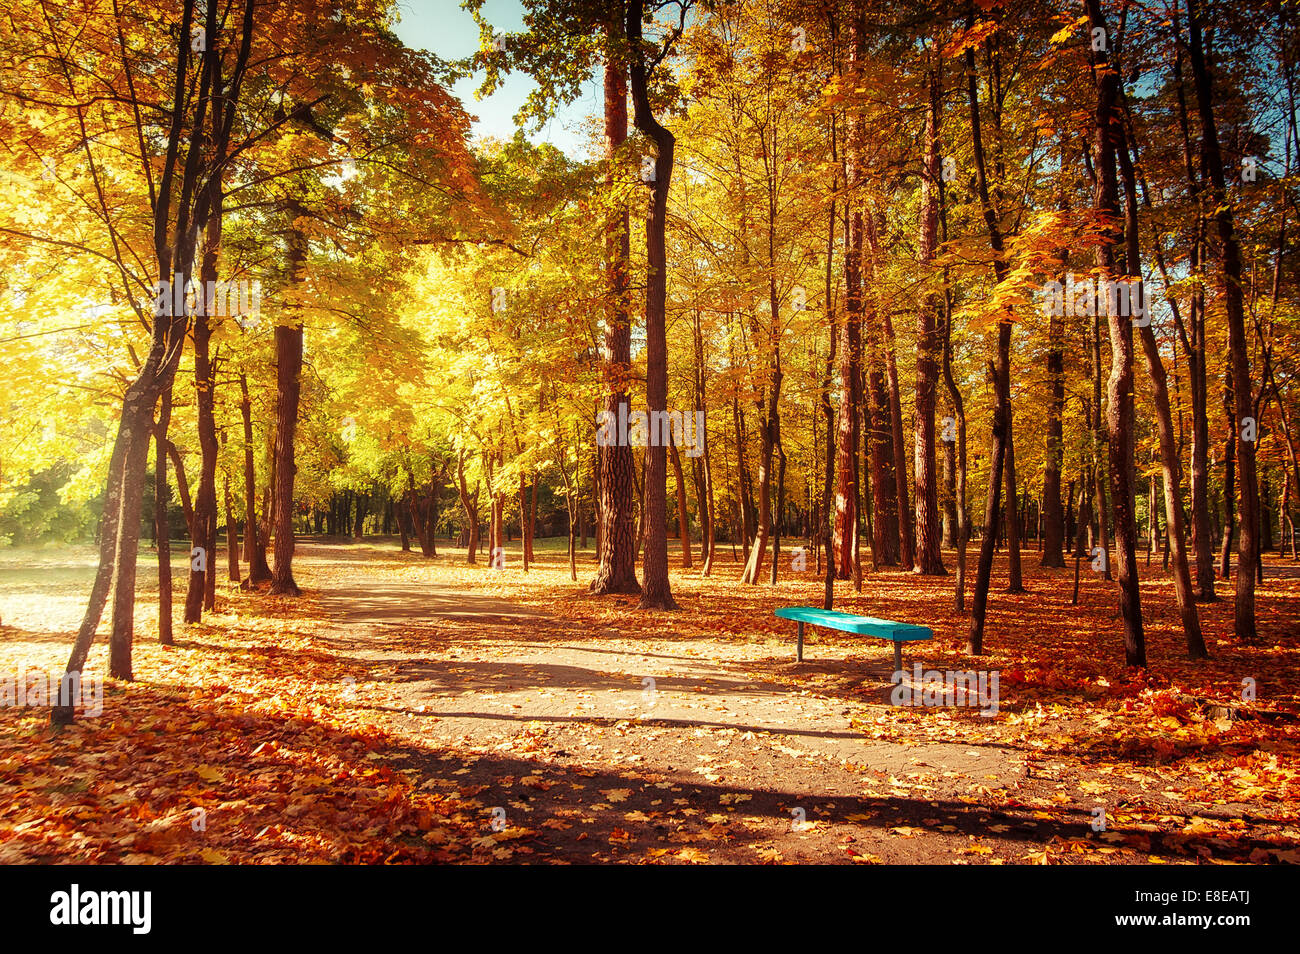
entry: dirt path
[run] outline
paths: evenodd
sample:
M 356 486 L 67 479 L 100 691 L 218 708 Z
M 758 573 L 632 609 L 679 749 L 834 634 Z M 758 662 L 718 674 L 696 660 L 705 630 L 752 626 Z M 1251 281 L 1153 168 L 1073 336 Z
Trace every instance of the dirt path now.
M 1022 825 L 1024 837 L 1040 840 L 1039 822 L 994 817 L 974 796 L 1023 779 L 1022 760 L 1003 748 L 965 744 L 869 744 L 852 726 L 853 720 L 875 718 L 877 698 L 856 706 L 754 675 L 754 666 L 792 666 L 789 646 L 621 639 L 615 631 L 572 633 L 569 622 L 510 602 L 424 584 L 362 582 L 363 566 L 349 586 L 322 591 L 319 602 L 328 619 L 320 638 L 356 665 L 356 684 L 346 693 L 414 746 L 396 758 L 420 762 L 420 746 L 446 746 L 455 765 L 427 763 L 429 782 L 476 796 L 502 833 L 485 826 L 485 850 L 523 861 L 531 854 L 578 861 L 616 859 L 634 853 L 681 860 L 816 860 L 949 861 L 953 855 L 989 852 L 978 840 L 994 825 Z M 864 666 L 823 641 L 806 667 L 846 667 L 887 693 L 892 660 L 887 644 Z

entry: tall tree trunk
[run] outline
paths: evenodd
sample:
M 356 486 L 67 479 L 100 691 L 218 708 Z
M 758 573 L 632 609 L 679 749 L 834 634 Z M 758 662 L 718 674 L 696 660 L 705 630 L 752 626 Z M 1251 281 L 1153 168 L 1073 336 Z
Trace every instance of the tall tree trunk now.
M 686 489 L 680 455 L 676 442 L 671 445 L 671 456 L 676 482 L 677 511 L 679 540 L 682 551 L 682 567 L 689 569 L 693 567 L 692 558 L 687 503 Z
M 861 235 L 861 212 L 855 208 L 849 215 L 850 233 L 846 236 L 845 271 L 847 302 L 843 319 L 839 324 L 838 363 L 839 385 L 838 433 L 834 442 L 836 448 L 835 471 L 835 504 L 833 524 L 833 560 L 836 578 L 848 579 L 853 575 L 856 551 L 859 497 L 857 451 L 859 445 L 859 423 L 862 400 L 859 384 L 861 377 L 861 283 L 860 279 Z M 854 126 L 859 120 L 851 120 L 850 133 L 852 138 Z
M 407 512 L 410 505 L 410 495 L 408 490 L 399 500 L 395 502 L 393 508 L 401 543 L 402 552 L 409 552 L 411 548 L 407 519 Z
M 296 468 L 294 444 L 300 399 L 303 360 L 304 328 L 300 314 L 291 314 L 275 328 L 277 366 L 275 510 L 274 567 L 270 593 L 297 596 L 301 592 L 293 577 L 292 562 L 294 550 L 293 514 Z M 291 220 L 288 239 L 289 282 L 302 283 L 307 254 L 307 238 L 296 222 L 306 212 L 299 202 L 291 201 L 287 209 Z
M 839 400 L 835 466 L 835 506 L 833 526 L 834 576 L 839 579 L 860 578 L 858 539 L 860 484 L 860 471 L 857 454 L 861 443 L 861 425 L 864 400 L 862 389 L 862 292 L 863 214 L 859 197 L 854 203 L 846 199 L 844 210 L 844 270 L 847 305 L 839 329 L 838 354 Z M 856 191 L 863 178 L 865 119 L 859 109 L 849 112 L 844 155 L 845 186 Z M 865 25 L 860 7 L 856 4 L 848 31 L 847 50 L 850 76 L 857 76 L 866 53 Z M 827 247 L 833 252 L 834 216 Z
M 477 483 L 473 495 L 469 493 L 464 474 L 464 455 L 463 451 L 458 454 L 457 467 L 458 489 L 461 503 L 464 510 L 468 535 L 467 542 L 467 553 L 466 562 L 471 565 L 476 563 L 476 559 L 479 542 L 479 515 L 478 511 L 479 491 Z
M 251 413 L 251 404 L 246 375 L 241 373 L 239 377 L 241 394 L 240 407 L 243 427 L 244 447 L 244 486 L 246 515 L 244 557 L 249 564 L 248 583 L 252 585 L 269 581 L 272 575 L 266 559 L 264 542 L 259 538 L 256 504 L 256 473 L 254 464 L 253 435 Z
M 776 583 L 780 516 L 783 503 L 783 488 L 778 480 L 777 500 L 772 502 L 773 456 L 780 446 L 780 395 L 783 376 L 781 360 L 781 321 L 775 271 L 770 269 L 768 275 L 768 312 L 771 324 L 769 328 L 760 329 L 755 321 L 754 338 L 756 343 L 766 339 L 770 351 L 764 349 L 769 365 L 769 381 L 759 400 L 759 409 L 762 422 L 759 482 L 760 501 L 757 533 L 742 578 L 743 582 L 754 584 L 758 582 L 769 532 L 773 541 L 772 583 Z M 763 150 L 770 172 L 767 178 L 767 260 L 774 270 L 777 214 L 776 180 L 779 174 L 775 137 L 770 151 L 764 134 Z
M 900 564 L 903 569 L 910 571 L 915 567 L 915 546 L 913 534 L 913 513 L 910 505 L 901 400 L 895 356 L 895 336 L 889 311 L 886 307 L 880 311 L 883 321 L 886 373 L 888 389 L 894 472 L 900 544 Z
M 1045 567 L 1064 567 L 1065 530 L 1061 490 L 1061 472 L 1064 448 L 1063 435 L 1063 419 L 1065 403 L 1064 358 L 1064 327 L 1063 316 L 1053 315 L 1050 320 L 1047 368 L 1050 384 L 1046 456 L 1043 497 L 1043 554 L 1039 565 Z
M 1110 465 L 1109 471 L 1120 586 L 1120 614 L 1124 625 L 1126 666 L 1145 667 L 1147 663 L 1136 554 L 1137 540 L 1135 509 L 1133 431 L 1133 376 L 1132 319 L 1112 303 L 1106 308 L 1112 355 L 1106 418 Z M 1096 100 L 1094 153 L 1096 173 L 1094 204 L 1103 236 L 1096 253 L 1101 282 L 1110 282 L 1115 272 L 1113 247 L 1118 239 L 1118 186 L 1116 174 L 1116 152 L 1123 143 L 1118 108 L 1120 78 L 1118 68 L 1109 61 L 1108 50 L 1095 51 L 1097 96 Z M 1085 0 L 1092 30 L 1107 31 L 1099 0 Z
M 227 538 L 228 568 L 228 580 L 236 584 L 240 583 L 241 579 L 239 561 L 239 542 L 237 528 L 233 513 L 233 504 L 230 489 L 229 474 L 223 470 L 223 488 Z
M 1065 406 L 1065 378 L 1064 371 L 1065 337 L 1064 319 L 1066 308 L 1062 306 L 1058 315 L 1055 308 L 1049 318 L 1048 349 L 1046 364 L 1049 381 L 1048 415 L 1043 496 L 1043 522 L 1041 567 L 1064 568 L 1065 530 L 1061 490 L 1062 468 L 1064 457 L 1063 421 Z M 1059 192 L 1057 208 L 1064 213 L 1069 213 L 1068 192 L 1062 187 Z M 1068 250 L 1062 249 L 1062 267 L 1068 265 Z M 1065 161 L 1065 140 L 1063 136 L 1061 161 Z
M 1010 351 L 1012 335 L 1012 315 L 1005 308 L 998 320 L 996 364 L 990 367 L 995 393 L 990 454 L 990 467 L 986 497 L 984 528 L 973 598 L 971 626 L 967 648 L 970 655 L 983 655 L 983 638 L 993 558 L 998 528 L 998 509 L 1010 434 Z M 966 49 L 967 89 L 977 188 L 989 242 L 994 255 L 995 280 L 1000 284 L 1010 270 L 1005 260 L 1002 232 L 990 197 L 981 129 L 974 47 Z M 968 7 L 967 28 L 974 26 L 974 9 Z M 1014 507 L 1014 499 L 1007 504 Z
M 1255 607 L 1256 566 L 1258 561 L 1259 508 L 1254 435 L 1248 440 L 1243 422 L 1253 416 L 1253 396 L 1250 373 L 1250 359 L 1243 310 L 1241 254 L 1235 230 L 1233 208 L 1226 189 L 1224 168 L 1219 146 L 1212 99 L 1212 78 L 1203 46 L 1201 16 L 1198 11 L 1200 0 L 1188 0 L 1190 42 L 1189 51 L 1202 129 L 1202 154 L 1212 187 L 1210 202 L 1220 242 L 1224 311 L 1227 323 L 1235 408 L 1233 424 L 1239 479 L 1241 522 L 1234 613 L 1236 639 L 1253 640 L 1256 634 Z
M 616 440 L 599 447 L 599 566 L 588 591 L 594 594 L 642 592 L 636 577 L 635 478 L 632 448 Z M 627 386 L 631 375 L 630 324 L 628 314 L 629 214 L 626 205 L 617 202 L 606 224 L 606 265 L 609 299 L 606 318 L 604 374 L 606 419 L 619 420 L 628 410 Z M 624 27 L 614 16 L 608 25 L 604 77 L 604 123 L 607 170 L 606 185 L 611 195 L 621 182 L 617 171 L 623 159 L 622 147 L 627 137 L 627 67 L 620 53 Z
M 1201 184 L 1194 155 L 1182 65 L 1185 46 L 1182 41 L 1178 4 L 1173 4 L 1172 21 L 1177 40 L 1174 44 L 1173 76 L 1182 146 L 1184 172 L 1190 196 L 1197 210 L 1195 233 L 1189 248 L 1189 273 L 1193 280 L 1188 309 L 1189 323 L 1187 334 L 1180 335 L 1188 360 L 1188 374 L 1192 408 L 1192 442 L 1190 476 L 1193 549 L 1195 554 L 1197 599 L 1204 602 L 1216 601 L 1213 541 L 1209 496 L 1209 446 L 1207 361 L 1203 283 L 1206 214 Z
M 1147 374 L 1151 381 L 1156 413 L 1167 528 L 1166 538 L 1173 557 L 1175 595 L 1190 658 L 1198 659 L 1208 656 L 1195 603 L 1187 557 L 1181 500 L 1181 463 L 1168 392 L 1166 372 L 1150 320 L 1150 305 L 1143 288 L 1140 298 L 1145 315 L 1138 324 Z M 1130 288 L 1141 287 L 1141 275 L 1136 273 L 1141 261 L 1138 239 L 1138 218 L 1134 163 L 1130 153 L 1136 154 L 1136 144 L 1122 140 L 1119 145 L 1119 166 L 1124 185 L 1126 204 L 1125 236 Z M 1154 549 L 1158 522 L 1155 504 L 1155 483 L 1153 477 L 1149 512 L 1151 548 Z
M 356 506 L 353 533 L 354 540 L 359 541 L 363 540 L 364 521 L 367 514 L 369 497 L 358 492 L 355 496 L 355 502 Z
M 760 410 L 761 417 L 760 434 L 760 461 L 757 481 L 758 497 L 758 511 L 756 529 L 741 582 L 757 584 L 769 536 L 772 531 L 773 510 L 772 491 L 772 469 L 779 425 L 778 401 L 783 376 L 780 364 L 779 344 L 775 344 L 775 352 L 769 380 Z
M 1225 580 L 1231 577 L 1231 555 L 1236 534 L 1235 505 L 1237 495 L 1236 484 L 1236 455 L 1237 445 L 1236 430 L 1233 412 L 1233 385 L 1231 372 L 1225 374 L 1223 406 L 1226 429 L 1223 448 L 1223 530 L 1219 563 L 1219 576 Z
M 695 484 L 698 514 L 702 532 L 701 555 L 702 566 L 701 575 L 706 577 L 711 574 L 715 543 L 713 494 L 710 448 L 706 427 L 695 436 L 700 446 L 697 453 L 692 459 L 692 472 Z M 696 412 L 702 416 L 697 419 L 706 421 L 704 376 L 705 370 L 704 343 L 699 309 L 693 309 L 693 321 L 692 328 L 694 361 L 693 365 L 694 401 Z
M 643 0 L 628 0 L 626 28 L 630 52 L 631 82 L 635 126 L 655 143 L 657 151 L 654 164 L 654 180 L 646 224 L 647 281 L 645 314 L 647 367 L 646 374 L 647 407 L 653 432 L 657 413 L 666 416 L 667 386 L 666 302 L 666 258 L 665 235 L 668 196 L 674 158 L 674 136 L 654 118 L 649 100 L 649 80 L 641 42 Z M 644 517 L 646 538 L 643 568 L 645 581 L 640 606 L 649 609 L 676 609 L 668 574 L 666 527 L 666 448 L 662 439 L 646 447 Z
M 519 478 L 520 525 L 521 535 L 521 550 L 523 571 L 527 574 L 530 564 L 530 548 L 528 544 L 529 536 L 530 513 L 527 494 L 527 485 L 522 473 Z
M 197 408 L 197 426 L 200 449 L 200 472 L 194 500 L 194 518 L 191 530 L 191 557 L 184 617 L 186 623 L 199 623 L 204 607 L 212 608 L 207 599 L 208 583 L 214 584 L 217 560 L 216 541 L 217 504 L 216 493 L 216 475 L 218 446 L 215 419 L 215 372 L 210 353 L 212 327 L 209 303 L 205 290 L 213 287 L 216 281 L 221 239 L 221 210 L 220 200 L 206 231 L 200 268 L 200 277 L 193 331 L 195 385 Z
M 425 508 L 424 538 L 428 543 L 427 551 L 423 555 L 433 558 L 437 556 L 436 545 L 436 525 L 439 513 L 440 486 L 442 477 L 442 473 L 433 473 L 431 467 L 431 476 Z
M 168 516 L 168 504 L 170 497 L 167 481 L 167 459 L 166 455 L 167 435 L 171 413 L 171 393 L 162 395 L 158 420 L 155 430 L 155 533 L 157 553 L 159 590 L 159 642 L 163 645 L 173 645 L 173 588 L 170 549 L 170 530 Z
M 168 457 L 171 462 L 173 470 L 176 476 L 176 489 L 181 501 L 183 517 L 188 533 L 193 521 L 193 512 L 184 463 L 177 448 L 172 441 L 165 441 Z M 169 401 L 171 395 L 166 395 Z
M 914 435 L 916 571 L 926 575 L 943 575 L 938 497 L 938 480 L 935 444 L 935 412 L 937 392 L 940 339 L 937 328 L 939 305 L 937 293 L 929 291 L 917 311 L 917 357 Z M 931 46 L 932 65 L 927 72 L 928 105 L 925 125 L 919 250 L 922 268 L 928 273 L 933 271 L 938 231 L 938 196 L 940 177 L 939 139 L 941 122 L 941 79 L 936 50 Z
M 1107 434 L 1102 418 L 1101 384 L 1102 376 L 1101 371 L 1100 316 L 1095 307 L 1091 322 L 1091 364 L 1093 391 L 1092 412 L 1092 470 L 1090 484 L 1094 499 L 1092 511 L 1097 527 L 1097 534 L 1092 539 L 1092 545 L 1101 547 L 1106 554 L 1102 576 L 1108 581 L 1113 579 L 1109 556 L 1110 546 L 1108 511 L 1105 488 L 1106 478 L 1101 456 L 1102 448 L 1107 442 Z
M 534 478 L 531 487 L 528 522 L 524 541 L 529 562 L 535 562 L 534 543 L 537 521 L 537 506 L 539 486 L 539 481 Z
M 893 342 L 892 325 L 887 313 L 888 305 L 873 295 L 869 301 L 864 290 L 875 287 L 876 266 L 881 252 L 874 209 L 869 210 L 863 216 L 864 252 L 862 263 L 863 305 L 866 356 L 865 365 L 870 394 L 869 410 L 870 464 L 874 518 L 873 564 L 896 565 L 902 556 L 905 568 L 910 568 L 912 560 L 906 551 L 911 542 L 911 518 L 905 508 L 907 498 L 905 457 L 899 450 L 902 444 L 901 409 L 898 405 L 896 367 L 891 375 Z
M 833 607 L 834 583 L 837 573 L 834 530 L 839 516 L 839 503 L 832 512 L 831 503 L 835 485 L 835 468 L 838 457 L 835 410 L 830 399 L 832 377 L 837 368 L 837 350 L 840 334 L 836 319 L 837 299 L 832 277 L 837 220 L 836 197 L 841 184 L 839 178 L 838 127 L 836 117 L 832 111 L 830 129 L 833 177 L 831 185 L 827 227 L 824 283 L 824 305 L 829 344 L 820 398 L 826 433 L 823 483 L 821 505 L 819 509 L 821 545 L 825 553 L 823 608 L 829 610 Z M 828 23 L 832 37 L 837 34 L 834 12 L 828 13 Z M 852 528 L 856 538 L 856 518 Z
M 1004 469 L 1006 488 L 1006 506 L 1004 512 L 1004 517 L 1008 547 L 1008 593 L 1024 593 L 1021 560 L 1022 525 L 1018 505 L 1018 484 L 1015 465 L 1014 423 L 1010 406 L 1010 394 L 1008 381 L 1007 397 L 1008 405 L 1006 413 L 1006 453 Z
M 955 441 L 946 442 L 948 447 L 956 444 L 953 490 L 954 521 L 956 525 L 956 572 L 954 584 L 954 609 L 964 614 L 967 570 L 967 551 L 970 534 L 967 487 L 968 469 L 967 442 L 967 428 L 963 398 L 952 371 L 952 296 L 948 268 L 945 264 L 943 271 L 943 285 L 942 372 L 949 400 L 954 416 Z M 948 225 L 945 187 L 941 177 L 939 183 L 939 208 L 942 239 L 946 243 L 948 239 Z

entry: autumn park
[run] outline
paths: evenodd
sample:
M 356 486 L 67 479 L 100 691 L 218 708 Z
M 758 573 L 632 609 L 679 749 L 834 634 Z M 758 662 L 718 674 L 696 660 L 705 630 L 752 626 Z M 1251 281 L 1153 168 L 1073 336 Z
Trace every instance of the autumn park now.
M 1227 872 L 1300 862 L 1300 5 L 1284 0 L 6 0 L 0 13 L 0 863 L 7 865 L 847 865 L 1196 867 L 1207 929 L 1249 925 L 1252 912 Z M 147 924 L 70 881 L 35 913 L 57 925 Z M 1124 890 L 1101 914 L 1180 916 L 1170 899 Z

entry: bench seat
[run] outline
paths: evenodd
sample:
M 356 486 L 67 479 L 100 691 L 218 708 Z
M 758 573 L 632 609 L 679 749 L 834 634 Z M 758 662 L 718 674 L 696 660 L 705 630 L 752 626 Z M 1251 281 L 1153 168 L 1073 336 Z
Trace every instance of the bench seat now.
M 805 624 L 884 639 L 892 642 L 894 646 L 895 670 L 902 670 L 901 647 L 903 642 L 933 639 L 933 631 L 928 627 L 814 607 L 801 606 L 779 608 L 774 611 L 777 617 L 796 621 L 798 626 L 797 659 L 803 661 L 803 637 Z

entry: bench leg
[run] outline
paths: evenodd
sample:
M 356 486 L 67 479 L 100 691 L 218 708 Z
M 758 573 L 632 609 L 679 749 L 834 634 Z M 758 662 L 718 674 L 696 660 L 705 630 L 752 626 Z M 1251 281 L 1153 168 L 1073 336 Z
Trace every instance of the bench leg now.
M 804 622 L 799 620 L 797 623 L 798 630 L 797 643 L 797 661 L 802 662 L 803 656 Z
M 902 660 L 901 649 L 902 645 L 901 641 L 893 640 L 894 660 L 894 666 L 895 672 L 902 671 Z

